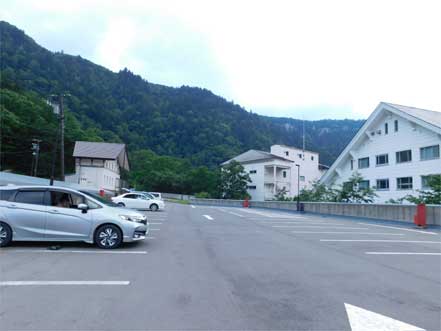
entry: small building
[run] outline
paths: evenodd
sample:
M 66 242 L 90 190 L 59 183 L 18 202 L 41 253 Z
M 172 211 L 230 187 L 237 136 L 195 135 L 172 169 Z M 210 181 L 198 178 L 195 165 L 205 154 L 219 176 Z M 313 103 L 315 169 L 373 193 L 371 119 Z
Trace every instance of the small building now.
M 113 194 L 118 193 L 124 184 L 121 179 L 121 175 L 122 171 L 130 171 L 126 148 L 125 144 L 111 143 L 92 142 L 76 141 L 73 154 L 75 161 L 75 174 L 66 176 L 66 182 L 73 182 L 84 186 L 97 188 L 103 190 L 109 194 Z
M 418 190 L 428 190 L 427 182 L 431 175 L 441 174 L 440 146 L 441 142 L 441 112 L 439 112 L 382 102 L 377 107 L 351 141 L 322 178 L 321 182 L 328 186 L 342 185 L 356 172 L 360 173 L 365 180 L 361 183 L 364 187 L 372 187 L 378 196 L 375 201 L 381 203 L 392 199 L 396 200 L 407 195 L 418 195 Z
M 257 150 L 250 150 L 235 157 L 223 163 L 225 165 L 234 160 L 241 163 L 247 173 L 249 173 L 252 182 L 248 184 L 248 192 L 252 199 L 258 201 L 273 200 L 278 192 L 285 191 L 285 197 L 295 197 L 298 193 L 298 188 L 303 189 L 308 189 L 312 187 L 312 183 L 320 178 L 322 172 L 322 168 L 319 164 L 319 155 L 317 153 L 283 145 L 273 145 L 269 152 Z

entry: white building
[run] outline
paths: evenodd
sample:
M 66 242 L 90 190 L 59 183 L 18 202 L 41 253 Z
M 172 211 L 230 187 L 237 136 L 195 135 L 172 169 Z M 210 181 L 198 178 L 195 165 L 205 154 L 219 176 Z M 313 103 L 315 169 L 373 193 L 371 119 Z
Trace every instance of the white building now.
M 427 189 L 427 182 L 428 176 L 441 173 L 440 147 L 441 143 L 441 112 L 420 109 L 381 102 L 337 159 L 326 174 L 322 177 L 321 182 L 328 186 L 342 185 L 356 171 L 360 173 L 365 180 L 362 185 L 374 188 L 377 195 L 376 202 L 385 202 L 391 199 L 396 199 L 409 195 L 418 195 L 417 190 Z
M 129 164 L 125 144 L 76 141 L 73 155 L 75 159 L 75 175 L 66 176 L 66 182 L 71 182 L 86 186 L 104 190 L 111 194 L 117 193 L 120 189 L 122 184 L 120 179 L 122 168 L 129 172 Z
M 231 159 L 221 165 L 225 165 L 234 160 L 242 164 L 246 172 L 249 173 L 252 182 L 248 184 L 248 192 L 253 200 L 259 201 L 268 200 L 272 200 L 279 191 L 285 189 L 287 197 L 293 197 L 297 195 L 299 182 L 300 191 L 304 188 L 311 188 L 312 183 L 321 177 L 323 167 L 319 165 L 319 157 L 318 153 L 281 145 L 273 145 L 270 152 L 255 150 L 250 150 Z

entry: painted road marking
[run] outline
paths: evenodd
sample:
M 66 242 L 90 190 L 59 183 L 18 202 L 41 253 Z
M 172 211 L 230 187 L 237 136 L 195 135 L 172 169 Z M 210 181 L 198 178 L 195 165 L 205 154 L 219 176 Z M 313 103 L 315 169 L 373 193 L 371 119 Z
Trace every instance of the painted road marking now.
M 241 215 L 237 213 L 233 212 L 227 212 L 231 214 L 242 218 L 246 216 L 242 215 Z
M 345 303 L 345 307 L 348 318 L 350 325 L 352 331 L 376 331 L 380 330 L 385 331 L 425 331 L 425 330 L 415 326 L 403 322 L 368 310 L 355 306 Z
M 149 231 L 160 231 L 160 229 L 155 229 L 157 228 L 153 229 L 149 229 Z
M 400 230 L 414 232 L 426 234 L 437 235 L 440 233 L 426 231 L 410 229 L 398 227 L 389 226 L 373 224 L 365 223 L 361 223 L 361 222 L 357 224 L 359 224 L 373 226 L 387 228 L 395 229 Z
M 293 229 L 294 228 L 302 228 L 325 229 L 336 229 L 355 230 L 368 230 L 368 228 L 356 227 L 345 227 L 343 228 L 334 226 L 330 226 L 308 225 L 274 225 L 271 227 L 276 228 L 289 228 Z
M 324 231 L 320 232 L 312 231 L 291 231 L 291 233 L 306 234 L 352 234 L 371 235 L 389 235 L 400 236 L 404 236 L 404 234 L 390 233 L 385 233 L 365 232 L 334 232 Z
M 147 236 L 149 237 L 145 237 L 145 239 L 156 239 L 156 238 L 152 236 Z
M 425 252 L 418 253 L 420 252 L 365 252 L 365 254 L 372 255 L 429 255 L 440 256 L 441 254 L 441 253 L 437 252 L 423 253 Z
M 100 250 L 66 250 L 62 249 L 58 250 L 36 249 L 14 249 L 10 250 L 8 249 L 3 252 L 16 253 L 48 253 L 52 254 L 61 253 L 71 253 L 75 254 L 79 253 L 84 254 L 147 254 L 147 251 L 124 251 L 118 250 L 114 251 Z
M 193 205 L 191 205 L 191 208 L 197 208 Z
M 159 222 L 155 223 L 149 223 L 149 225 L 159 225 L 164 224 L 162 222 Z
M 130 285 L 130 281 L 0 281 L 0 286 L 4 287 L 7 286 L 35 286 L 68 285 L 89 285 L 87 286 L 94 285 L 115 285 L 119 286 L 124 285 L 122 286 Z
M 362 240 L 350 239 L 320 239 L 320 241 L 325 242 L 376 242 L 395 243 L 419 243 L 436 244 L 441 245 L 441 242 L 435 241 L 422 241 L 402 240 L 379 240 L 375 239 L 371 240 L 360 239 Z
M 209 220 L 213 220 L 213 218 L 211 216 L 207 215 L 203 215 L 203 217 L 207 218 Z

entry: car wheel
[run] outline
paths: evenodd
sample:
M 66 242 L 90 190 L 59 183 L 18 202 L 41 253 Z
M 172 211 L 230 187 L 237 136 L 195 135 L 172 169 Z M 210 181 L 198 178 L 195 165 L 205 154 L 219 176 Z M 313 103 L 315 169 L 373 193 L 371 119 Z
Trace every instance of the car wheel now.
M 151 205 L 150 206 L 150 210 L 153 211 L 158 211 L 159 208 L 157 204 L 153 204 Z
M 10 227 L 6 223 L 2 222 L 0 222 L 0 247 L 4 247 L 7 246 L 11 243 L 12 239 L 12 231 Z
M 120 229 L 116 226 L 111 224 L 107 224 L 102 226 L 98 228 L 95 234 L 95 243 L 99 248 L 108 249 L 118 248 L 122 242 L 122 233 Z
M 125 207 L 125 204 L 121 202 L 120 202 L 116 204 L 120 207 Z

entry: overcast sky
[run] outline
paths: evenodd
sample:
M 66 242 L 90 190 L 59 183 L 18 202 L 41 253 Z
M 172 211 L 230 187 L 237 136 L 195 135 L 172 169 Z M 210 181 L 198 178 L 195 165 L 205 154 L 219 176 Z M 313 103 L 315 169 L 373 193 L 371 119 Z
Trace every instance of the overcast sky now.
M 126 67 L 151 82 L 172 86 L 186 85 L 204 87 L 257 113 L 268 115 L 310 119 L 333 118 L 366 118 L 380 101 L 385 101 L 441 111 L 441 1 L 372 0 L 366 1 L 348 0 L 260 1 L 228 0 L 216 1 L 169 1 L 165 0 L 123 1 L 65 1 L 33 0 L 17 1 L 1 1 L 0 18 L 20 28 L 46 48 L 84 57 L 116 72 Z

